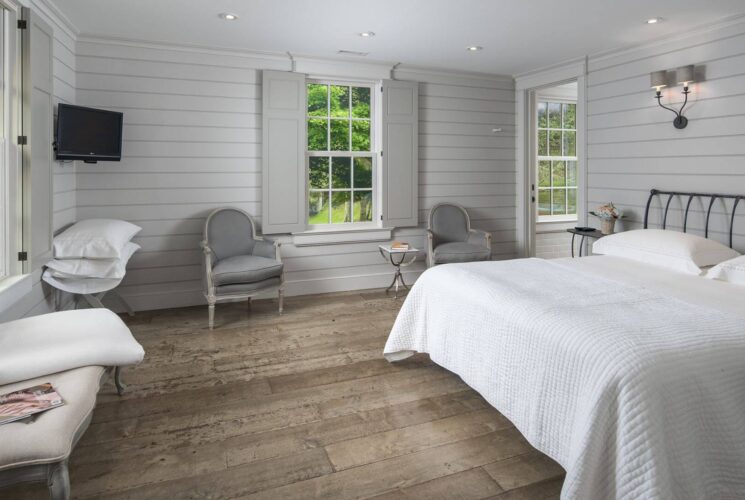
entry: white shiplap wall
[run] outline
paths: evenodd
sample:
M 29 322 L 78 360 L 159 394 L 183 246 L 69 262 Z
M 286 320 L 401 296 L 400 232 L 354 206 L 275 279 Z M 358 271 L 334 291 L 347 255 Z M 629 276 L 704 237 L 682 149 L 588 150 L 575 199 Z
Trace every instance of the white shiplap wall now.
M 77 179 L 77 218 L 112 217 L 127 219 L 144 228 L 136 240 L 143 248 L 132 260 L 121 291 L 136 309 L 162 308 L 202 303 L 202 257 L 198 246 L 204 219 L 212 208 L 228 205 L 238 206 L 259 217 L 261 208 L 261 106 L 260 69 L 289 69 L 288 61 L 251 55 L 83 39 L 77 45 L 77 95 L 79 104 L 119 110 L 125 113 L 124 151 L 122 163 L 79 165 Z M 427 209 L 439 201 L 452 200 L 464 204 L 472 214 L 475 226 L 494 232 L 494 253 L 497 259 L 515 255 L 514 89 L 511 78 L 442 74 L 420 71 L 397 71 L 396 78 L 420 81 L 420 220 L 424 223 Z M 391 280 L 391 267 L 381 259 L 375 243 L 295 247 L 284 237 L 283 251 L 289 295 L 385 286 Z M 420 247 L 424 242 L 422 229 L 401 229 L 395 235 Z M 421 264 L 408 268 L 410 281 L 423 270 Z M 503 134 L 492 134 L 493 127 L 505 128 Z
M 55 108 L 59 102 L 72 104 L 76 102 L 76 63 L 75 52 L 76 34 L 48 8 L 45 2 L 33 0 L 29 5 L 52 27 L 54 35 L 53 56 L 53 87 Z M 55 162 L 53 168 L 53 226 L 56 230 L 76 220 L 76 168 L 74 163 L 63 163 Z M 53 309 L 49 290 L 40 280 L 40 271 L 34 275 L 34 282 L 32 291 L 7 310 L 0 314 L 0 322 L 15 319 L 20 317 L 48 312 Z
M 745 194 L 745 21 L 742 21 L 687 37 L 632 50 L 606 57 L 590 59 L 588 81 L 588 203 L 590 209 L 610 200 L 624 209 L 629 217 L 622 227 L 640 227 L 648 194 L 651 188 L 705 192 Z M 672 125 L 673 114 L 657 106 L 653 90 L 649 88 L 649 73 L 656 70 L 670 69 L 694 63 L 704 77 L 692 87 L 691 102 L 685 112 L 690 122 L 685 130 L 677 130 Z M 726 243 L 731 204 L 716 203 L 712 218 L 712 227 L 718 240 Z M 745 252 L 745 207 L 741 203 L 735 227 L 735 248 Z M 694 204 L 694 210 L 688 226 L 698 233 L 703 230 L 705 206 Z M 681 104 L 681 87 L 663 89 L 665 103 Z M 670 221 L 679 229 L 684 199 L 671 204 Z M 654 204 L 651 221 L 659 223 L 665 199 Z

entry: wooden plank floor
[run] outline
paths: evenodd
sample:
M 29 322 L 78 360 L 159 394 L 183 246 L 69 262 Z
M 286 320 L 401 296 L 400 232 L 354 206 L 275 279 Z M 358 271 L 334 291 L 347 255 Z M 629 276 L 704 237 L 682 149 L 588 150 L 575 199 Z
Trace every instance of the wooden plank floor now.
M 401 303 L 375 291 L 288 298 L 283 317 L 276 314 L 276 301 L 256 301 L 249 310 L 245 303 L 218 305 L 216 330 L 206 330 L 207 307 L 147 312 L 126 320 L 146 351 L 145 362 L 124 372 L 130 390 L 120 399 L 109 385 L 102 390 L 92 423 L 71 457 L 70 473 L 74 498 L 156 499 L 221 498 L 410 498 L 498 499 L 558 498 L 564 472 L 555 462 L 533 449 L 507 420 L 453 374 L 432 363 L 424 354 L 394 365 L 382 360 L 382 348 Z M 28 485 L 0 491 L 0 498 L 47 498 L 44 485 Z

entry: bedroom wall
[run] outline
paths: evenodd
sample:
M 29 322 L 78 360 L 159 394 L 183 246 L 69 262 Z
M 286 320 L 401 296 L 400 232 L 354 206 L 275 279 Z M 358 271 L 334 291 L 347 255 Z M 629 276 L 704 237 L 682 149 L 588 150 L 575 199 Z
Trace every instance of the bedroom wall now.
M 80 104 L 119 110 L 125 112 L 124 151 L 122 163 L 79 165 L 77 180 L 77 218 L 108 217 L 127 219 L 144 228 L 136 240 L 143 248 L 134 257 L 120 291 L 137 310 L 202 304 L 202 255 L 198 246 L 205 216 L 215 207 L 234 204 L 259 218 L 261 202 L 261 69 L 289 69 L 289 60 L 274 57 L 82 38 L 77 45 L 77 97 Z M 396 78 L 420 81 L 420 221 L 424 223 L 428 207 L 446 199 L 463 203 L 473 215 L 474 226 L 494 232 L 494 258 L 509 258 L 515 254 L 514 93 L 512 79 L 428 72 L 397 71 Z M 317 246 L 296 247 L 284 236 L 283 251 L 289 295 L 388 286 L 393 270 L 378 254 L 378 242 Z M 422 248 L 424 241 L 422 228 L 397 230 L 395 236 Z M 412 281 L 423 269 L 422 262 L 408 268 L 407 281 Z M 504 133 L 492 134 L 493 127 L 503 127 Z
M 24 3 L 33 9 L 53 28 L 54 37 L 53 52 L 53 87 L 55 111 L 58 103 L 76 103 L 76 70 L 75 52 L 76 34 L 64 19 L 43 0 L 32 0 Z M 53 227 L 57 230 L 76 220 L 76 167 L 74 163 L 53 162 Z M 5 311 L 0 312 L 0 322 L 16 319 L 20 317 L 50 312 L 53 308 L 48 288 L 40 280 L 40 271 L 33 276 L 34 280 L 31 292 Z
M 646 199 L 651 188 L 741 194 L 745 194 L 745 54 L 745 20 L 741 19 L 715 29 L 708 29 L 693 35 L 589 60 L 588 91 L 588 209 L 610 201 L 625 210 L 628 217 L 621 228 L 641 227 Z M 684 114 L 689 118 L 688 128 L 679 131 L 672 126 L 673 114 L 657 106 L 653 90 L 649 88 L 649 73 L 656 70 L 670 69 L 694 63 L 702 74 L 703 79 L 692 86 L 691 103 Z M 712 218 L 714 237 L 726 243 L 731 204 L 716 203 Z M 745 252 L 745 207 L 741 203 L 735 225 L 735 248 Z M 705 206 L 694 204 L 695 212 L 688 223 L 694 232 L 703 231 Z M 663 89 L 664 101 L 679 106 L 682 87 Z M 682 209 L 680 201 L 674 201 L 670 208 L 672 225 L 680 228 Z M 656 223 L 661 220 L 661 201 L 656 201 L 652 221 Z

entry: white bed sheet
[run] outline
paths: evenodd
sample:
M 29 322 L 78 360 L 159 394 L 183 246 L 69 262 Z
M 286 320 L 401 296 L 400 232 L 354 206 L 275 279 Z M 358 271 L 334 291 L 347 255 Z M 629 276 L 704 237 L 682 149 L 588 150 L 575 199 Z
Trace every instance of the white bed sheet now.
M 558 461 L 568 471 L 561 497 L 576 499 L 666 499 L 745 498 L 745 322 L 743 318 L 745 288 L 639 264 L 622 258 L 603 256 L 572 260 L 545 261 L 538 259 L 443 265 L 425 271 L 407 296 L 383 352 L 389 361 L 401 360 L 416 352 L 427 352 L 435 362 L 457 374 L 515 424 L 532 445 Z
M 597 255 L 580 258 L 558 259 L 551 261 L 578 272 L 583 272 L 669 295 L 685 302 L 712 308 L 728 313 L 745 316 L 745 286 L 733 284 L 696 275 L 679 272 L 619 257 Z

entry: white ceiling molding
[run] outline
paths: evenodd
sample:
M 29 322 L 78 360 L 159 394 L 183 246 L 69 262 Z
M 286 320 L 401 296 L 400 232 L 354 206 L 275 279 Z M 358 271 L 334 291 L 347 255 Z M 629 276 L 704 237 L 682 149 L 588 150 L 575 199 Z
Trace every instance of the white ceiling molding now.
M 384 79 L 390 77 L 391 68 L 397 64 L 395 72 L 398 78 L 405 74 L 411 76 L 416 74 L 448 78 L 459 78 L 466 77 L 494 81 L 512 81 L 512 77 L 507 75 L 494 74 L 400 64 L 395 62 L 369 60 L 326 58 L 303 55 L 292 53 L 296 64 L 296 71 L 320 77 L 341 77 L 375 79 Z M 291 70 L 292 62 L 287 53 L 258 51 L 204 46 L 193 44 L 178 44 L 156 41 L 147 41 L 105 36 L 79 35 L 76 40 L 82 44 L 88 43 L 184 52 L 237 57 L 244 58 L 258 68 L 265 69 Z M 80 52 L 85 55 L 85 49 Z
M 633 59 L 644 58 L 648 54 L 656 54 L 666 45 L 678 45 L 687 41 L 698 40 L 718 39 L 722 38 L 722 31 L 731 30 L 735 34 L 742 32 L 742 27 L 745 23 L 745 13 L 724 18 L 716 22 L 703 25 L 681 32 L 658 38 L 648 42 L 619 48 L 588 55 L 594 70 L 599 63 L 598 70 L 602 65 L 603 61 L 619 58 Z
M 560 82 L 575 80 L 580 75 L 585 75 L 587 69 L 586 58 L 582 58 L 569 61 L 556 65 L 515 76 L 515 85 L 517 91 L 528 89 L 535 89 L 543 86 L 554 85 Z
M 31 6 L 42 13 L 51 20 L 54 25 L 65 31 L 68 36 L 74 40 L 76 39 L 80 32 L 80 31 L 68 17 L 52 2 L 48 0 L 30 0 Z

